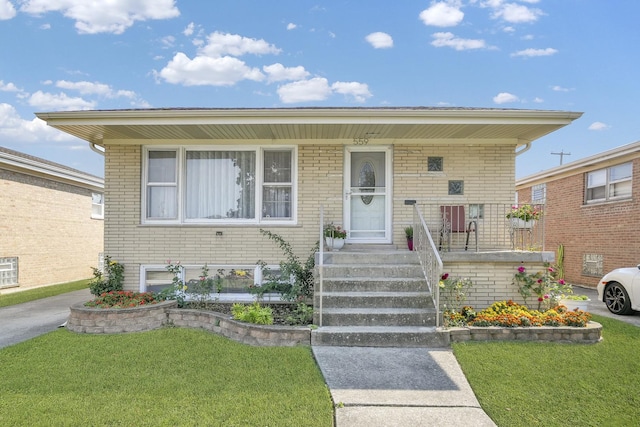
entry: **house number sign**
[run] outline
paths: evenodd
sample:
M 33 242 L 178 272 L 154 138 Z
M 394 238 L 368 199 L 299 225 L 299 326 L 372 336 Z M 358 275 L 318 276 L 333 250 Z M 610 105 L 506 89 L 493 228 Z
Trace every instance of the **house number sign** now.
M 353 144 L 356 145 L 367 145 L 369 141 L 369 139 L 367 138 L 353 138 Z

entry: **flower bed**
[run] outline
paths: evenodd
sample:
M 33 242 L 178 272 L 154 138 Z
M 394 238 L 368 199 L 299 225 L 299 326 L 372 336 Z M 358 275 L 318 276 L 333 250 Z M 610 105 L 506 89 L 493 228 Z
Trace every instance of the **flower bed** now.
M 478 341 L 524 341 L 557 342 L 590 344 L 599 342 L 601 341 L 602 325 L 596 322 L 591 321 L 584 327 L 569 327 L 565 326 L 555 327 L 548 326 L 532 327 L 498 327 L 494 326 L 488 327 L 456 327 L 448 329 L 451 342 Z

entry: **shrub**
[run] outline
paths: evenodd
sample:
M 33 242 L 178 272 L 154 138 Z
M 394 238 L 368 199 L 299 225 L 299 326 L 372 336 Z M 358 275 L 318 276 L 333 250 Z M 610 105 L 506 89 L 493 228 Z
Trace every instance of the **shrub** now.
M 277 244 L 284 253 L 286 260 L 279 263 L 280 267 L 281 277 L 274 277 L 268 274 L 266 276 L 266 283 L 257 288 L 261 288 L 267 286 L 263 289 L 252 289 L 251 291 L 259 295 L 263 294 L 267 290 L 274 289 L 280 291 L 282 299 L 288 301 L 301 301 L 312 298 L 313 294 L 314 280 L 315 254 L 320 246 L 318 241 L 312 250 L 310 254 L 304 263 L 295 254 L 290 244 L 281 236 L 266 230 L 260 229 L 260 233 L 272 240 Z M 264 274 L 265 272 L 266 263 L 262 261 L 258 261 Z M 284 278 L 291 278 L 290 282 L 282 280 Z
M 314 312 L 313 307 L 308 305 L 304 303 L 299 303 L 289 316 L 287 316 L 285 320 L 287 324 L 294 325 L 307 325 L 312 323 L 313 319 L 313 314 Z
M 94 277 L 89 284 L 91 294 L 98 296 L 113 291 L 121 291 L 123 288 L 123 278 L 124 266 L 116 261 L 111 259 L 110 256 L 105 256 L 104 261 L 104 274 L 98 269 L 92 267 Z
M 237 303 L 232 305 L 232 314 L 234 319 L 237 320 L 249 323 L 268 325 L 273 324 L 273 317 L 271 308 L 267 307 L 261 307 L 259 303 L 256 302 L 250 305 L 239 304 Z
M 130 308 L 147 305 L 157 304 L 158 302 L 152 292 L 148 292 L 140 293 L 128 291 L 110 291 L 103 294 L 93 300 L 83 304 L 88 307 L 103 308 Z

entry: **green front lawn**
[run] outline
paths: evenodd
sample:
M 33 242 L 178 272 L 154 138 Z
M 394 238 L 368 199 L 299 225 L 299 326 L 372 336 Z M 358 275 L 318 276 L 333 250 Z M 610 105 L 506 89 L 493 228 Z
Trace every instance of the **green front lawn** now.
M 0 295 L 0 307 L 3 307 L 18 304 L 65 293 L 88 288 L 90 279 L 43 287 L 23 291 L 19 291 L 7 294 Z
M 458 343 L 453 345 L 453 351 L 482 407 L 498 426 L 510 427 L 525 426 L 637 426 L 640 419 L 640 394 L 637 389 L 640 382 L 640 328 L 614 319 L 593 315 L 593 320 L 603 325 L 603 342 L 591 345 L 527 342 L 487 342 Z
M 308 347 L 280 348 L 247 346 L 204 331 L 178 328 L 164 328 L 150 332 L 114 335 L 83 335 L 61 330 L 0 350 L 0 424 L 4 426 L 116 426 L 331 426 L 333 422 L 333 409 L 329 391 Z

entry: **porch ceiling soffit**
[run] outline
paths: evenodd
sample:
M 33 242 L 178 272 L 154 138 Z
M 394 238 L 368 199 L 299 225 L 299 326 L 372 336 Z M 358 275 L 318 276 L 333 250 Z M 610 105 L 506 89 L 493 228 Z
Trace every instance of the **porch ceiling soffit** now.
M 138 143 L 142 140 L 161 142 L 179 140 L 260 141 L 286 140 L 290 141 L 313 140 L 334 142 L 341 140 L 351 142 L 355 137 L 389 141 L 410 140 L 414 142 L 423 140 L 493 140 L 532 141 L 567 125 L 579 117 L 582 113 L 530 110 L 476 110 L 460 109 L 448 110 L 430 109 L 422 110 L 334 109 L 322 110 L 314 109 L 266 110 L 124 110 L 35 113 L 51 126 L 92 143 L 101 144 L 109 140 Z

